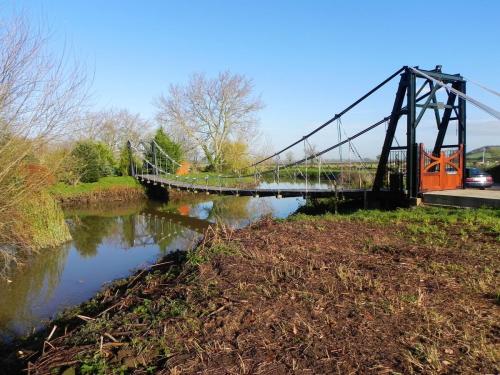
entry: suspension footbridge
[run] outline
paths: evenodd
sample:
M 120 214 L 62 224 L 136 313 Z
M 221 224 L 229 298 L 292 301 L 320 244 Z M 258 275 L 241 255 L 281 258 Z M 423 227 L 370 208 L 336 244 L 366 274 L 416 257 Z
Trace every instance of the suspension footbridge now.
M 336 190 L 335 187 L 331 189 L 327 188 L 280 188 L 279 186 L 271 188 L 259 187 L 231 187 L 202 184 L 198 184 L 194 181 L 190 182 L 177 179 L 172 180 L 165 176 L 145 174 L 136 176 L 140 181 L 145 183 L 154 187 L 199 193 L 225 195 L 241 196 L 264 197 L 274 196 L 280 198 L 290 197 L 319 198 L 323 198 L 330 197 L 336 193 L 341 194 L 345 197 L 358 198 L 362 197 L 366 190 L 360 189 L 348 189 Z
M 155 142 L 128 143 L 130 152 L 130 173 L 152 190 L 173 189 L 189 191 L 196 193 L 262 197 L 268 196 L 318 198 L 337 196 L 356 199 L 387 199 L 412 200 L 429 191 L 465 188 L 466 174 L 466 104 L 470 103 L 500 121 L 500 112 L 466 94 L 466 79 L 459 74 L 443 73 L 440 65 L 428 71 L 417 67 L 403 66 L 330 119 L 287 146 L 255 162 L 235 174 L 198 177 L 184 177 L 174 174 L 180 165 Z M 379 159 L 370 183 L 361 183 L 356 187 L 346 185 L 343 173 L 329 171 L 324 155 L 345 145 L 349 153 L 359 159 L 356 165 L 359 172 L 369 169 L 353 141 L 384 124 L 386 128 Z M 391 112 L 386 116 L 354 134 L 348 135 L 342 124 L 342 117 L 397 77 L 399 81 Z M 308 140 L 325 127 L 337 125 L 338 139 L 334 144 L 318 152 L 314 151 Z M 433 144 L 428 148 L 418 141 L 417 133 L 419 124 L 427 110 L 431 111 L 436 123 Z M 303 147 L 304 157 L 295 161 L 283 162 L 283 154 L 295 147 Z M 443 143 L 452 123 L 456 124 L 456 141 L 450 144 Z M 291 187 L 286 184 L 286 175 L 300 178 L 302 183 L 299 187 Z M 399 125 L 406 131 L 406 142 L 399 142 L 395 137 Z M 315 170 L 315 179 L 310 178 L 311 169 Z M 271 178 L 273 184 L 262 184 Z M 480 85 L 489 92 L 497 92 Z

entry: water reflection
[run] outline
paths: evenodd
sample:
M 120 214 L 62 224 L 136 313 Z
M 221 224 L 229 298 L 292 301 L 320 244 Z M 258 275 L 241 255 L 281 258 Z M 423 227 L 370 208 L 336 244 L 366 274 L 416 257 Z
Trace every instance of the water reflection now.
M 271 216 L 279 218 L 284 218 L 297 210 L 297 209 L 306 202 L 301 198 L 292 198 L 278 199 L 274 197 L 265 197 L 257 198 L 251 197 L 215 196 L 208 200 L 206 196 L 201 195 L 196 198 L 194 195 L 192 199 L 199 199 L 197 203 L 186 205 L 184 201 L 178 203 L 174 201 L 170 202 L 167 206 L 160 208 L 160 210 L 173 210 L 184 215 L 205 220 L 211 223 L 220 222 L 235 228 L 245 226 L 254 221 L 264 216 Z
M 211 223 L 220 222 L 236 227 L 244 226 L 264 215 L 284 217 L 295 211 L 303 202 L 294 198 L 289 199 L 205 196 L 200 194 L 189 196 L 162 205 L 148 202 L 129 203 L 125 205 L 110 205 L 65 211 L 73 239 L 69 244 L 51 249 L 47 249 L 29 259 L 25 266 L 9 274 L 10 283 L 0 280 L 0 338 L 6 340 L 25 333 L 39 326 L 47 319 L 66 307 L 78 304 L 94 295 L 105 283 L 127 275 L 134 269 L 155 261 L 161 255 L 179 249 L 184 250 L 192 246 Z
M 60 282 L 60 278 L 66 262 L 70 248 L 69 243 L 56 249 L 50 249 L 50 256 L 34 256 L 21 272 L 16 272 L 9 276 L 9 284 L 4 280 L 0 281 L 0 332 L 6 337 L 18 334 L 23 327 L 30 327 L 33 320 L 33 315 L 32 310 L 28 307 L 34 303 L 41 304 L 47 304 L 51 299 Z

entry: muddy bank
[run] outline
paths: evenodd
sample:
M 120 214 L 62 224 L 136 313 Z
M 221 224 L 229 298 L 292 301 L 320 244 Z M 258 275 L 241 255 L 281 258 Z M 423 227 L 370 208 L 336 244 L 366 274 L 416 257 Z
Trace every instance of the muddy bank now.
M 62 207 L 76 207 L 102 203 L 117 202 L 127 202 L 143 200 L 147 199 L 145 191 L 141 186 L 134 187 L 122 186 L 118 186 L 105 189 L 79 193 L 72 195 L 53 195 Z
M 165 259 L 155 266 L 117 283 L 80 308 L 67 312 L 65 318 L 51 323 L 38 342 L 30 341 L 3 355 L 3 368 L 13 372 L 21 367 L 30 368 L 31 373 L 61 373 L 68 369 L 83 373 L 109 373 L 118 369 L 131 373 L 291 373 L 498 373 L 499 323 L 499 233 L 497 220 L 449 223 L 408 221 L 386 222 L 380 220 L 312 219 L 303 218 L 281 222 L 266 220 L 236 232 L 225 230 L 211 231 L 196 252 Z

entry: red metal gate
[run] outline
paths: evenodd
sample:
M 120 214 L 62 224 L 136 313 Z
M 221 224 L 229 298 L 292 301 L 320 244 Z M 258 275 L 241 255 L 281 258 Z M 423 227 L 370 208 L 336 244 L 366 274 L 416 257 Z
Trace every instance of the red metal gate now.
M 435 156 L 430 152 L 425 151 L 423 144 L 420 144 L 420 192 L 463 188 L 463 145 L 459 145 L 458 150 L 452 150 L 446 152 L 442 151 L 439 156 Z

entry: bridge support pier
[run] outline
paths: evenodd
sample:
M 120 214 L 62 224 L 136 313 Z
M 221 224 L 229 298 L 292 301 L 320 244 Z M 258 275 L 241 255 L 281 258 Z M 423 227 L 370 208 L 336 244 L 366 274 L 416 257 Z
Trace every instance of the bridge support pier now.
M 146 193 L 149 199 L 156 201 L 163 202 L 167 202 L 169 199 L 169 190 L 159 184 L 148 184 L 150 185 L 145 185 L 146 191 Z
M 450 74 L 442 73 L 440 65 L 432 70 L 420 70 L 416 68 L 405 67 L 401 77 L 386 133 L 384 143 L 375 178 L 373 188 L 374 193 L 381 191 L 391 179 L 391 175 L 400 174 L 405 174 L 405 186 L 399 186 L 400 192 L 405 194 L 407 198 L 414 200 L 422 194 L 421 172 L 419 168 L 419 160 L 420 156 L 417 137 L 417 128 L 427 109 L 431 109 L 434 113 L 437 133 L 433 153 L 437 157 L 443 148 L 462 148 L 465 157 L 466 139 L 466 125 L 465 100 L 460 98 L 456 106 L 456 95 L 452 91 L 443 89 L 446 93 L 445 102 L 439 102 L 436 94 L 442 87 L 436 83 L 451 84 L 452 88 L 465 94 L 466 88 L 466 83 L 463 77 L 458 74 Z M 406 115 L 406 145 L 393 145 L 399 118 Z M 443 145 L 448 126 L 450 121 L 456 121 L 458 129 L 458 143 L 453 145 Z M 465 159 L 464 161 L 462 174 L 465 179 Z M 439 110 L 444 110 L 442 116 Z M 462 187 L 466 181 L 462 180 Z M 403 104 L 406 97 L 406 105 Z M 417 81 L 419 87 L 417 91 Z

